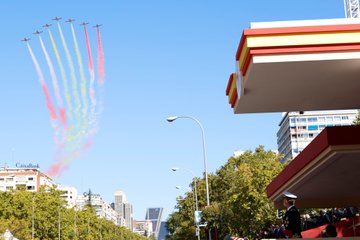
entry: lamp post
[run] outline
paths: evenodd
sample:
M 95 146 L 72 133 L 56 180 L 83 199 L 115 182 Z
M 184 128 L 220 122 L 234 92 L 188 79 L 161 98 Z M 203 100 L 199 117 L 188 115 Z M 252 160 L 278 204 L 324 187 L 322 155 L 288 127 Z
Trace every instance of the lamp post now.
M 32 200 L 32 240 L 34 240 L 34 229 L 35 215 L 34 217 L 35 211 L 35 195 L 33 195 Z
M 194 192 L 193 197 L 195 201 L 195 212 L 199 213 L 198 212 L 198 201 L 196 187 L 196 181 L 195 179 Z M 194 218 L 196 226 L 196 235 L 198 238 L 198 240 L 200 240 L 200 237 L 199 224 L 196 220 L 196 218 L 195 220 L 196 216 L 194 212 Z M 181 186 L 176 186 L 176 189 L 180 189 L 184 187 Z M 189 189 L 192 191 L 192 190 L 190 187 Z M 174 170 L 172 171 L 177 171 L 175 170 Z
M 195 203 L 195 208 L 197 212 L 198 210 L 198 204 L 197 189 L 197 180 L 194 173 L 189 169 L 183 168 L 179 168 L 176 167 L 172 168 L 172 171 L 176 171 L 181 169 L 184 170 L 188 171 L 189 172 L 193 175 L 194 183 L 194 187 Z
M 203 149 L 203 153 L 204 167 L 205 177 L 206 191 L 207 207 L 211 206 L 210 205 L 209 192 L 208 175 L 207 166 L 206 151 L 205 136 L 204 129 L 200 121 L 193 117 L 189 116 L 171 116 L 167 118 L 168 123 L 169 122 L 172 122 L 178 119 L 179 118 L 187 118 L 192 120 L 196 122 L 200 128 L 201 129 L 202 139 Z M 211 232 L 209 229 L 209 239 L 211 240 Z
M 180 186 L 179 185 L 174 187 L 177 189 L 179 189 L 186 188 L 192 192 L 193 194 L 193 201 L 196 202 L 197 195 L 195 194 L 197 193 L 194 193 L 193 189 L 189 188 L 190 187 L 186 187 Z M 196 206 L 196 203 L 195 205 L 195 211 L 199 211 L 198 210 Z M 184 200 L 183 198 L 182 200 Z

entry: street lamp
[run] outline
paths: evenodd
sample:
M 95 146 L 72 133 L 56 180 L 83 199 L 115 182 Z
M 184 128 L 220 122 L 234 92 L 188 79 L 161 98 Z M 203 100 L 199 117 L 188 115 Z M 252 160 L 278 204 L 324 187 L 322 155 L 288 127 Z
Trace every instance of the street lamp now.
M 200 240 L 200 238 L 199 223 L 196 218 L 196 214 L 198 214 L 199 213 L 198 208 L 198 201 L 196 187 L 196 178 L 195 181 L 193 197 L 194 199 L 196 204 L 195 209 L 194 215 L 194 219 L 196 227 L 196 235 L 198 238 L 198 240 Z M 176 189 L 180 189 L 184 187 L 181 186 L 176 186 Z M 175 171 L 177 171 L 173 169 L 177 169 L 179 168 L 174 168 L 171 170 Z M 192 192 L 192 189 L 191 188 L 187 188 L 190 189 Z
M 186 187 L 180 186 L 179 185 L 174 187 L 177 189 L 180 189 L 185 188 L 191 191 L 193 195 L 193 200 L 196 204 L 197 199 L 197 195 L 196 192 L 192 191 L 194 190 L 188 187 Z M 198 209 L 195 203 L 195 211 L 198 211 Z M 183 198 L 182 200 L 184 200 Z
M 179 118 L 187 118 L 192 120 L 196 122 L 200 128 L 201 129 L 202 139 L 203 149 L 204 167 L 205 175 L 206 191 L 207 207 L 209 207 L 210 206 L 209 191 L 208 177 L 207 164 L 206 153 L 205 136 L 204 129 L 200 121 L 193 117 L 189 116 L 171 116 L 167 118 L 168 123 L 169 122 L 172 122 L 178 119 Z M 211 232 L 209 229 L 209 239 L 211 240 Z
M 172 167 L 172 171 L 183 170 L 185 170 L 189 172 L 193 175 L 194 183 L 194 188 L 195 202 L 196 206 L 195 204 L 196 211 L 198 211 L 198 204 L 197 189 L 197 180 L 194 173 L 189 169 L 184 168 L 180 168 L 174 167 L 173 169 Z M 175 188 L 179 189 L 178 186 Z
M 171 116 L 167 118 L 168 123 L 169 122 L 172 122 L 178 119 L 179 118 L 186 118 L 191 119 L 197 123 L 201 129 L 202 137 L 203 149 L 204 165 L 206 188 L 207 206 L 210 206 L 209 193 L 208 177 L 207 164 L 206 155 L 205 136 L 204 129 L 202 125 L 196 118 L 189 116 Z

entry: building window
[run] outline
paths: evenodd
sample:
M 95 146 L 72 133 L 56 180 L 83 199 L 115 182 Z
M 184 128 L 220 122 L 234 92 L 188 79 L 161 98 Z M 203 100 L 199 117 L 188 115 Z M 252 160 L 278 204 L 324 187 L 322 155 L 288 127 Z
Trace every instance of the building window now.
M 17 184 L 16 187 L 17 190 L 21 190 L 22 191 L 26 190 L 26 185 L 24 184 Z
M 318 125 L 309 125 L 308 128 L 309 131 L 318 130 Z
M 33 177 L 29 177 L 28 180 L 30 181 L 34 181 L 34 178 Z
M 308 120 L 308 122 L 316 122 L 317 121 L 317 117 L 309 117 Z
M 4 178 L 0 178 L 0 181 L 5 181 L 5 179 Z
M 7 182 L 11 182 L 15 179 L 11 178 L 7 178 L 6 180 Z
M 342 116 L 341 119 L 344 120 L 348 120 L 350 118 L 347 116 Z
M 334 116 L 334 121 L 340 121 L 341 120 L 340 116 Z
M 333 121 L 333 117 L 331 116 L 327 116 L 326 119 L 326 121 Z
M 318 122 L 325 122 L 325 117 L 319 117 L 318 120 Z
M 35 186 L 27 186 L 27 190 L 35 190 Z
M 12 190 L 13 188 L 13 186 L 6 186 L 6 190 Z
M 297 118 L 297 122 L 306 122 L 306 118 L 302 117 L 303 118 Z

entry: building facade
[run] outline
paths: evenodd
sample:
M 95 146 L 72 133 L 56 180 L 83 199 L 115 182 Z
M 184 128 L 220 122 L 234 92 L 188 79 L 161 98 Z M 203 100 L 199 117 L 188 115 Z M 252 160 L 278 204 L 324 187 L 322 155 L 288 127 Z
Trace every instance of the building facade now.
M 148 208 L 146 213 L 145 220 L 153 222 L 152 223 L 152 227 L 153 227 L 152 231 L 155 238 L 156 239 L 157 239 L 159 235 L 161 222 L 163 210 L 163 208 Z
M 85 192 L 77 197 L 76 205 L 79 210 L 83 209 L 87 204 L 90 204 L 95 210 L 98 217 L 106 219 L 111 221 L 115 224 L 118 224 L 118 215 L 116 211 L 112 208 L 110 204 L 105 201 L 100 195 L 101 194 L 91 194 L 91 197 L 89 197 L 89 193 Z
M 120 189 L 115 192 L 114 197 L 114 210 L 117 212 L 118 216 L 118 221 L 122 227 L 123 226 L 124 226 L 131 230 L 133 230 L 133 211 L 132 204 L 128 203 L 126 197 L 125 192 Z
M 355 119 L 358 114 L 358 110 L 333 110 L 331 111 L 315 111 L 293 112 L 284 113 L 279 124 L 279 129 L 277 133 L 277 144 L 279 153 L 283 155 L 282 161 L 295 158 L 325 127 L 352 125 Z
M 65 200 L 67 202 L 67 206 L 68 208 L 72 208 L 72 207 L 76 206 L 78 196 L 78 192 L 76 188 L 75 187 L 67 186 L 62 186 L 60 185 L 56 188 L 61 191 L 62 191 L 61 198 Z
M 40 186 L 55 186 L 56 184 L 51 178 L 44 173 L 39 170 L 37 166 L 31 165 L 26 165 L 16 164 L 16 167 L 10 167 L 6 166 L 0 167 L 0 191 L 21 190 L 25 190 L 35 192 L 39 190 Z
M 133 226 L 133 232 L 138 233 L 140 235 L 148 237 L 152 236 L 153 234 L 152 230 L 153 228 L 152 222 L 147 220 L 134 220 Z

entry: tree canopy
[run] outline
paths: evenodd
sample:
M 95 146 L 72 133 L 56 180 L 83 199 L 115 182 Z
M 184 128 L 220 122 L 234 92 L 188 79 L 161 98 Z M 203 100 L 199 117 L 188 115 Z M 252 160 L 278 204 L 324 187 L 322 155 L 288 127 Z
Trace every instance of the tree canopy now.
M 281 156 L 273 151 L 265 151 L 264 146 L 260 146 L 253 151 L 247 151 L 240 155 L 230 157 L 226 163 L 217 170 L 215 174 L 209 174 L 210 196 L 210 206 L 206 207 L 205 190 L 205 186 L 204 179 L 198 180 L 199 209 L 202 209 L 203 221 L 207 226 L 216 231 L 220 238 L 229 233 L 240 236 L 246 236 L 252 238 L 256 238 L 261 229 L 268 226 L 272 223 L 276 222 L 276 210 L 273 205 L 268 199 L 265 191 L 267 186 L 270 182 L 284 167 L 280 160 Z M 186 196 L 177 202 L 176 207 L 177 211 L 171 214 L 167 221 L 167 225 L 171 235 L 166 238 L 172 240 L 179 239 L 197 239 L 195 235 L 195 230 L 193 204 L 192 192 L 188 192 Z M 207 230 L 201 227 L 201 235 L 205 236 Z
M 7 228 L 16 238 L 24 240 L 31 240 L 34 233 L 34 240 L 58 239 L 59 235 L 65 240 L 83 239 L 87 240 L 104 239 L 102 240 L 119 239 L 141 240 L 147 238 L 134 233 L 127 229 L 119 226 L 108 220 L 102 218 L 98 218 L 93 207 L 88 205 L 83 210 L 77 210 L 73 208 L 66 208 L 66 202 L 60 197 L 62 193 L 54 188 L 48 189 L 42 188 L 37 192 L 30 192 L 23 190 L 0 192 L 0 234 L 4 233 Z

